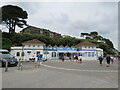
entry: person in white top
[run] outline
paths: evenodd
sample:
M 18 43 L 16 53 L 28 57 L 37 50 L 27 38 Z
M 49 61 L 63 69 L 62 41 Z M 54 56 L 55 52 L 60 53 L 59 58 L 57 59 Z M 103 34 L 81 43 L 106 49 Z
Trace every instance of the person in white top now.
M 37 57 L 36 53 L 34 53 L 34 57 L 33 55 L 35 62 L 37 62 Z
M 37 56 L 35 52 L 33 56 L 33 57 L 35 61 L 35 69 L 37 66 Z

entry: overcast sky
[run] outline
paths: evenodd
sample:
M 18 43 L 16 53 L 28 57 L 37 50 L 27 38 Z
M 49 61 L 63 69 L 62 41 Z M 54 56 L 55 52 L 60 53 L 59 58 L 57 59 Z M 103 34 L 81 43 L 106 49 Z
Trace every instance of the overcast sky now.
M 97 31 L 100 35 L 111 40 L 114 44 L 115 48 L 118 48 L 118 3 L 116 2 L 8 2 L 10 3 L 6 2 L 1 4 L 3 5 L 1 6 L 9 4 L 19 6 L 24 9 L 23 10 L 27 11 L 28 15 L 28 24 L 34 26 L 41 28 L 49 29 L 50 30 L 59 33 L 63 35 L 67 35 L 75 37 L 80 38 L 80 33 L 89 33 L 93 31 Z M 16 32 L 17 31 L 18 32 L 22 29 L 17 28 Z

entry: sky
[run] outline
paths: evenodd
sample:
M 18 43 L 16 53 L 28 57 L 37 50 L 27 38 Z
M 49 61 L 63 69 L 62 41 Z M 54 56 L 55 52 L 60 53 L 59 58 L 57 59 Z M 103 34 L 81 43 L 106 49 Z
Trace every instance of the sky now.
M 99 35 L 100 35 L 111 40 L 113 43 L 116 49 L 118 49 L 118 3 L 116 2 L 3 2 L 1 5 L 1 6 L 10 4 L 11 5 L 16 5 L 20 7 L 24 10 L 27 11 L 28 15 L 27 23 L 32 26 L 48 29 L 54 32 L 60 33 L 62 35 L 68 35 L 74 37 L 80 38 L 80 33 L 89 33 L 95 31 L 97 31 Z M 16 31 L 18 32 L 22 30 L 21 28 L 17 28 Z M 4 28 L 3 29 L 5 31 L 9 31 Z

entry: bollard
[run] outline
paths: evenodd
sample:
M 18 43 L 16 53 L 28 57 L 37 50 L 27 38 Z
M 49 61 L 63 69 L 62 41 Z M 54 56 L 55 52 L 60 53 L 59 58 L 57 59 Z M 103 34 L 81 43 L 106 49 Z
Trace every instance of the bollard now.
M 19 70 L 23 71 L 21 70 L 23 70 L 23 66 L 19 58 L 18 69 Z
M 23 70 L 23 66 L 21 62 L 20 64 L 20 70 L 22 71 Z
M 40 68 L 40 61 L 37 62 L 38 68 Z
M 19 58 L 18 69 L 19 71 L 20 69 L 20 60 Z
M 9 71 L 8 70 L 8 61 L 6 59 L 6 63 L 5 66 L 6 64 L 5 68 L 5 72 Z
M 37 62 L 35 60 L 35 69 L 37 66 Z

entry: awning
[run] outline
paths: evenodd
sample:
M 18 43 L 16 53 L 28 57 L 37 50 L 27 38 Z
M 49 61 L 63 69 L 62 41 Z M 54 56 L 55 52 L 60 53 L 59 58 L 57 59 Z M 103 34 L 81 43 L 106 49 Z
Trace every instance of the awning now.
M 76 50 L 66 50 L 70 53 L 80 53 Z
M 76 50 L 58 50 L 58 53 L 80 53 Z
M 67 53 L 69 51 L 65 50 L 58 50 L 58 53 Z

